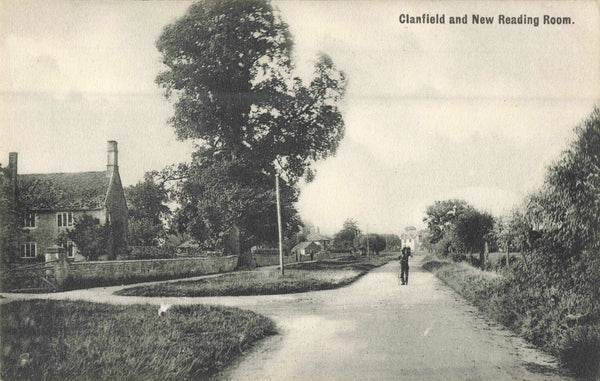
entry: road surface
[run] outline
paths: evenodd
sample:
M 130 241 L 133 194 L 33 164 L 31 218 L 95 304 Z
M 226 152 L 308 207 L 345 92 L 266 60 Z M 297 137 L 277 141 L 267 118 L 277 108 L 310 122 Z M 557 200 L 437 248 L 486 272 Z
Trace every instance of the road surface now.
M 27 298 L 46 297 L 54 299 L 80 299 L 121 304 L 143 303 L 160 304 L 217 304 L 247 308 L 270 317 L 276 321 L 281 334 L 265 339 L 222 373 L 216 375 L 214 379 L 241 380 L 563 380 L 569 379 L 558 367 L 554 358 L 535 349 L 505 329 L 484 319 L 479 312 L 437 279 L 434 275 L 421 269 L 418 257 L 412 260 L 409 286 L 401 286 L 399 278 L 399 263 L 395 261 L 372 271 L 350 286 L 335 290 L 287 295 L 207 298 L 157 298 L 114 296 L 111 292 L 124 287 L 112 287 L 33 296 L 4 294 L 8 298 Z

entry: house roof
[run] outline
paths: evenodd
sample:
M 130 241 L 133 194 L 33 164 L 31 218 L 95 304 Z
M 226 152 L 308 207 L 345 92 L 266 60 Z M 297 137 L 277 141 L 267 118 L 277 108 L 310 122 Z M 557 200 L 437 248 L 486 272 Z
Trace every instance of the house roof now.
M 316 245 L 320 247 L 317 243 L 310 241 L 304 241 L 294 246 L 291 251 L 294 252 L 294 251 L 298 251 L 304 249 L 305 249 L 311 245 Z
M 18 198 L 22 206 L 30 210 L 49 210 L 70 209 L 75 210 L 98 209 L 104 207 L 106 197 L 110 181 L 106 171 L 97 172 L 58 173 L 42 174 L 32 174 L 18 175 Z
M 306 238 L 307 241 L 329 241 L 332 239 L 328 237 L 315 232 L 312 233 L 308 234 Z

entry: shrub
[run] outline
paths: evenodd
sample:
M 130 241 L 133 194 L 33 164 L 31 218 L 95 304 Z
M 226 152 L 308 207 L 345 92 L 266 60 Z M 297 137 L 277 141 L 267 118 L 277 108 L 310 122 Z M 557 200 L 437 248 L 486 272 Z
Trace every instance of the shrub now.
M 568 329 L 562 337 L 560 344 L 561 350 L 561 359 L 572 369 L 578 374 L 591 380 L 595 380 L 600 378 L 600 324 L 592 325 L 578 326 Z

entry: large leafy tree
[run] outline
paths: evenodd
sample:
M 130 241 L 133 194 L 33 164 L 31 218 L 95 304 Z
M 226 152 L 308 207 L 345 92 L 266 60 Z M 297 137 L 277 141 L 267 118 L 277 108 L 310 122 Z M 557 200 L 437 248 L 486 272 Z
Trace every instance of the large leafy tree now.
M 198 149 L 190 165 L 180 167 L 176 177 L 183 179 L 177 188 L 177 200 L 182 207 L 176 217 L 179 229 L 184 229 L 195 238 L 219 244 L 230 229 L 239 230 L 242 249 L 258 243 L 277 240 L 273 189 L 275 173 L 282 177 L 284 211 L 288 237 L 297 213 L 292 204 L 297 198 L 296 184 L 302 177 L 310 181 L 314 175 L 310 168 L 312 163 L 335 153 L 344 132 L 344 124 L 338 105 L 344 95 L 346 82 L 344 74 L 336 68 L 329 57 L 322 55 L 316 61 L 313 78 L 307 83 L 295 75 L 292 60 L 292 39 L 287 27 L 268 0 L 205 0 L 192 5 L 183 17 L 165 28 L 156 45 L 161 54 L 165 69 L 155 79 L 175 108 L 170 122 L 180 140 L 194 140 Z
M 278 170 L 291 184 L 304 175 L 310 176 L 310 163 L 334 153 L 343 135 L 344 126 L 341 114 L 337 106 L 344 94 L 346 81 L 343 73 L 337 70 L 329 57 L 322 55 L 317 60 L 313 79 L 307 84 L 293 74 L 292 53 L 292 40 L 287 27 L 267 0 L 207 0 L 192 5 L 185 16 L 165 28 L 156 44 L 166 68 L 156 79 L 174 105 L 175 112 L 170 121 L 180 139 L 193 139 L 214 152 L 223 152 L 233 159 L 240 159 L 272 175 Z

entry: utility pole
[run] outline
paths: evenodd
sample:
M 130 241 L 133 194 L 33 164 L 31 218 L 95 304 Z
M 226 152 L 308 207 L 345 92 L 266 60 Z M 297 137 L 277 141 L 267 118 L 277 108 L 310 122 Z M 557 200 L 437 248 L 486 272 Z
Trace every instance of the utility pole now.
M 281 275 L 284 276 L 284 263 L 283 256 L 282 235 L 282 231 L 281 210 L 280 201 L 279 178 L 279 174 L 276 174 L 276 192 L 277 214 L 278 227 L 279 245 L 279 251 L 280 263 Z
M 367 238 L 366 236 L 367 240 L 367 258 L 370 259 L 370 251 L 369 236 L 368 225 L 367 228 Z

